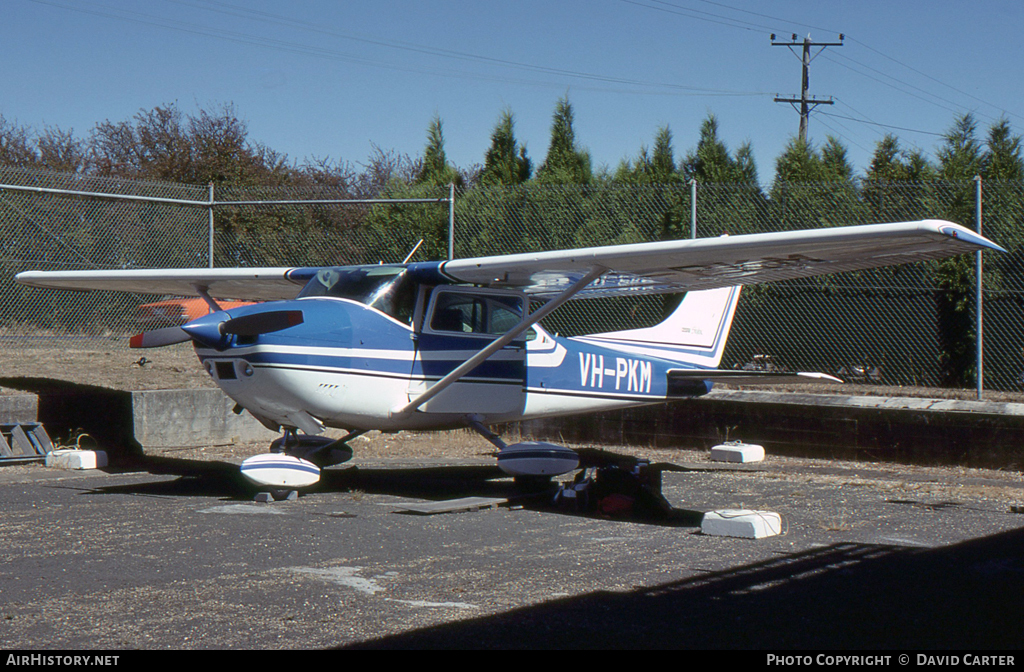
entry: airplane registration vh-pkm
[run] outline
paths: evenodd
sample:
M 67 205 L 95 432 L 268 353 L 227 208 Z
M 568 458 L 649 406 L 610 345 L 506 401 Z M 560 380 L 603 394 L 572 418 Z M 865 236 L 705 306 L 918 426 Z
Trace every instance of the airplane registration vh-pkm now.
M 257 485 L 297 488 L 317 482 L 320 469 L 351 457 L 347 442 L 364 432 L 472 427 L 498 447 L 497 465 L 513 476 L 544 477 L 568 473 L 579 465 L 574 451 L 539 441 L 505 445 L 487 425 L 527 419 L 625 408 L 706 394 L 717 381 L 735 385 L 841 381 L 825 374 L 734 371 L 718 369 L 742 285 L 879 267 L 1002 248 L 961 226 L 941 220 L 922 221 L 657 242 L 417 263 L 327 267 L 229 268 L 69 271 L 27 271 L 16 275 L 17 282 L 39 288 L 110 290 L 204 298 L 212 312 L 183 325 L 150 331 L 132 338 L 131 347 L 154 347 L 192 340 L 200 361 L 219 388 L 266 426 L 284 433 L 267 454 L 247 459 L 241 471 Z M 663 322 L 652 327 L 562 338 L 545 330 L 539 321 L 570 299 L 686 292 L 684 300 Z M 228 299 L 261 302 L 221 311 L 217 301 Z M 326 426 L 349 431 L 337 441 L 320 436 Z M 545 303 L 530 313 L 530 300 Z

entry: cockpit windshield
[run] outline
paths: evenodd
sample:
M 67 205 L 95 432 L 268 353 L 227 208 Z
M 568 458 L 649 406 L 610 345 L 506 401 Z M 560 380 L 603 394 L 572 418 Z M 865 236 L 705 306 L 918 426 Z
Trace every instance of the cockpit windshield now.
M 333 267 L 321 269 L 306 285 L 297 298 L 316 297 L 331 297 L 349 299 L 376 309 L 406 324 L 411 324 L 415 300 L 415 285 L 408 277 L 404 266 L 371 265 L 373 266 Z

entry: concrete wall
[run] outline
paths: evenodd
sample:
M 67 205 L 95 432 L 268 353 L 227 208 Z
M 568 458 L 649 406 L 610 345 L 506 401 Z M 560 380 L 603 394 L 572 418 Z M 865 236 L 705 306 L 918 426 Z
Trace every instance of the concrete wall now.
M 235 442 L 271 441 L 280 435 L 267 429 L 247 413 L 233 414 L 234 403 L 218 389 L 142 391 L 128 392 L 51 380 L 35 379 L 24 382 L 26 394 L 0 395 L 0 422 L 41 422 L 55 442 L 67 441 L 85 432 L 112 455 L 139 453 L 148 448 L 217 445 Z
M 521 423 L 521 432 L 535 437 L 568 442 L 707 449 L 728 439 L 763 445 L 769 454 L 998 468 L 1024 470 L 1024 404 L 907 398 L 782 393 L 747 391 L 716 391 L 706 397 L 611 413 L 544 420 Z
M 639 447 L 706 449 L 730 439 L 760 444 L 771 454 L 1024 470 L 1024 404 L 927 399 L 717 390 L 706 397 L 616 412 L 517 423 L 523 435 L 584 445 L 631 445 Z M 42 422 L 55 442 L 83 430 L 113 454 L 163 448 L 274 440 L 279 435 L 265 428 L 247 413 L 233 414 L 234 403 L 218 389 L 123 392 L 47 381 L 29 394 L 0 395 L 0 419 L 4 422 Z
M 0 424 L 11 424 L 36 422 L 38 415 L 38 396 L 31 394 L 5 394 L 0 396 Z
M 236 403 L 217 389 L 189 390 L 136 391 L 131 393 L 134 439 L 144 448 L 211 445 L 265 440 L 269 443 L 281 435 L 267 429 L 246 412 L 237 415 L 232 411 Z

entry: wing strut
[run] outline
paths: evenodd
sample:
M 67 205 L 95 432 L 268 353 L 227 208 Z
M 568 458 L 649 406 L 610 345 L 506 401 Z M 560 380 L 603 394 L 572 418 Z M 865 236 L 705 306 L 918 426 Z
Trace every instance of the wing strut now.
M 493 354 L 504 347 L 588 285 L 608 269 L 600 266 L 594 266 L 570 287 L 535 311 L 516 327 L 497 339 L 445 376 L 423 393 L 407 404 L 392 411 L 392 416 L 405 414 L 415 410 L 474 369 Z
M 211 312 L 220 312 L 222 309 L 211 296 L 208 291 L 208 287 L 202 285 L 194 284 L 191 286 L 197 293 L 207 304 Z

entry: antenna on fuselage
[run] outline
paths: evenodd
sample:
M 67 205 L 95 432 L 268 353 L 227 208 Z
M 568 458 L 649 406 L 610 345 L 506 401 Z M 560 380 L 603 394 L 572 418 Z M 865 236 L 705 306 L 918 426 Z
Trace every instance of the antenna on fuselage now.
M 402 263 L 403 264 L 407 263 L 409 260 L 415 253 L 425 240 L 421 239 L 418 242 L 405 258 Z

